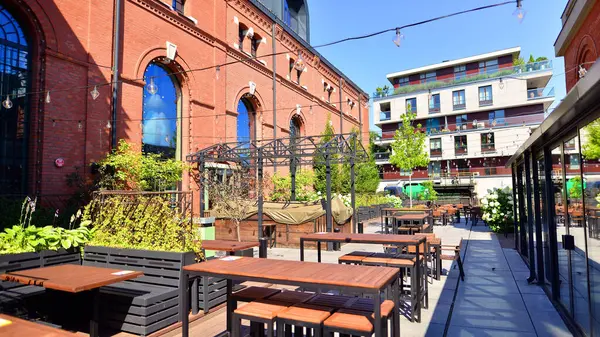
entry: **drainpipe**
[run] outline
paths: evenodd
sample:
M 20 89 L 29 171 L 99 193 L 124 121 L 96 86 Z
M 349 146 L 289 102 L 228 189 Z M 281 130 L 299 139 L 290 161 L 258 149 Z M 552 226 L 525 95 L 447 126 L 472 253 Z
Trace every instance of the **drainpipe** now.
M 111 148 L 114 149 L 117 145 L 117 126 L 118 94 L 118 89 L 120 53 L 120 44 L 121 22 L 121 0 L 115 0 L 115 4 L 114 35 L 113 49 L 112 86 L 112 109 L 111 126 L 112 124 L 111 133 Z
M 358 100 L 358 104 L 359 122 L 359 136 L 362 143 L 362 132 L 363 134 L 362 127 L 362 112 L 361 105 L 362 107 L 361 101 L 362 95 L 359 91 Z M 369 134 L 369 138 L 370 140 L 370 136 Z
M 277 83 L 276 76 L 277 75 L 276 68 L 276 25 L 274 22 L 272 25 L 272 55 L 273 53 L 272 60 L 272 82 L 273 90 L 272 88 L 273 100 L 273 139 L 277 139 L 277 124 L 276 120 L 277 110 L 277 92 L 276 87 Z M 277 167 L 276 163 L 273 163 L 274 172 L 277 172 Z
M 339 79 L 339 102 L 340 120 L 340 129 L 339 133 L 342 134 L 343 134 L 343 111 L 342 107 L 343 107 L 342 97 L 343 95 L 342 91 L 343 80 L 341 76 Z

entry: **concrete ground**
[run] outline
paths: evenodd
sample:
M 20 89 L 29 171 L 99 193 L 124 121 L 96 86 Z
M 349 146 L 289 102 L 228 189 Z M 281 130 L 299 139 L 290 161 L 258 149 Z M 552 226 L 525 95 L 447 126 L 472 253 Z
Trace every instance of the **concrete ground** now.
M 457 245 L 463 238 L 463 256 L 466 276 L 464 282 L 459 280 L 458 268 L 453 265 L 451 261 L 443 261 L 443 274 L 440 280 L 430 280 L 429 287 L 429 309 L 422 310 L 422 319 L 420 323 L 408 321 L 403 315 L 401 321 L 401 336 L 462 336 L 522 336 L 526 337 L 541 336 L 572 336 L 559 315 L 540 287 L 536 285 L 529 285 L 526 280 L 529 276 L 528 268 L 515 250 L 501 247 L 495 234 L 480 222 L 478 226 L 467 226 L 464 221 L 446 226 L 435 226 L 434 231 L 444 245 Z M 211 337 L 225 329 L 225 312 L 222 307 L 190 325 L 190 336 Z M 358 244 L 345 244 L 340 251 L 322 252 L 322 263 L 337 263 L 338 257 L 349 252 L 359 250 L 378 252 L 384 251 L 381 245 Z M 268 257 L 274 259 L 299 260 L 299 249 L 285 248 L 274 248 L 269 250 Z M 378 219 L 374 219 L 365 227 L 365 232 L 375 233 L 380 231 Z M 316 250 L 305 250 L 305 261 L 317 261 Z M 180 329 L 176 329 L 168 336 L 180 336 Z

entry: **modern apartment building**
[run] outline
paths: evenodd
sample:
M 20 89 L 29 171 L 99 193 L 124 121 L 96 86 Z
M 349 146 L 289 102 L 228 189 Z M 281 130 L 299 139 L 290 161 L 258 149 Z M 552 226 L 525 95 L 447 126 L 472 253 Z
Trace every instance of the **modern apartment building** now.
M 383 130 L 378 145 L 388 149 L 375 155 L 382 179 L 380 189 L 409 179 L 411 173 L 413 181 L 434 180 L 438 189 L 446 188 L 454 192 L 475 193 L 482 197 L 490 187 L 511 186 L 511 170 L 504 167 L 507 161 L 543 120 L 548 108 L 554 100 L 554 89 L 547 86 L 553 74 L 552 62 L 548 60 L 514 66 L 514 60 L 520 56 L 520 46 L 402 71 L 386 75 L 395 88 L 392 94 L 378 94 L 373 103 L 374 123 Z M 389 163 L 390 147 L 402 115 L 408 111 L 416 114 L 416 121 L 427 134 L 427 148 L 431 161 L 428 167 L 419 168 L 411 172 L 402 172 Z

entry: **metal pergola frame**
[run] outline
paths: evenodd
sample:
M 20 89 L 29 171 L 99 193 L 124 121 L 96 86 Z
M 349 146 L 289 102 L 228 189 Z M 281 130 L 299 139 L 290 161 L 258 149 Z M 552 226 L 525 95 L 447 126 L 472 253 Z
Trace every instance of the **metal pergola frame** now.
M 263 168 L 289 165 L 291 178 L 291 201 L 295 201 L 296 193 L 296 169 L 298 165 L 312 165 L 320 157 L 319 163 L 326 167 L 326 228 L 328 232 L 332 232 L 331 189 L 331 164 L 347 163 L 350 167 L 351 193 L 351 206 L 353 210 L 352 224 L 354 233 L 356 232 L 355 185 L 355 164 L 368 160 L 368 155 L 362 144 L 359 136 L 355 133 L 343 134 L 292 137 L 267 140 L 253 140 L 245 142 L 237 142 L 221 143 L 210 146 L 186 157 L 187 162 L 198 164 L 200 192 L 200 216 L 204 217 L 204 209 L 203 194 L 205 163 L 234 163 L 245 168 L 256 168 L 258 177 L 258 227 L 259 239 L 263 239 Z

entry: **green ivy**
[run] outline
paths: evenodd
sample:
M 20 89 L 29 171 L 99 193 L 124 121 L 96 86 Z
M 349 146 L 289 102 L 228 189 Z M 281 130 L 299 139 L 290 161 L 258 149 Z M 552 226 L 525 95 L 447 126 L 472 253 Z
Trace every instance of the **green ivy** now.
M 117 195 L 113 196 L 105 196 L 101 199 L 94 199 L 84 210 L 82 220 L 90 221 L 95 230 L 95 234 L 89 244 L 96 246 L 175 252 L 195 252 L 200 258 L 201 250 L 199 231 L 193 227 L 190 219 L 183 218 L 169 198 L 165 197 L 133 195 Z

